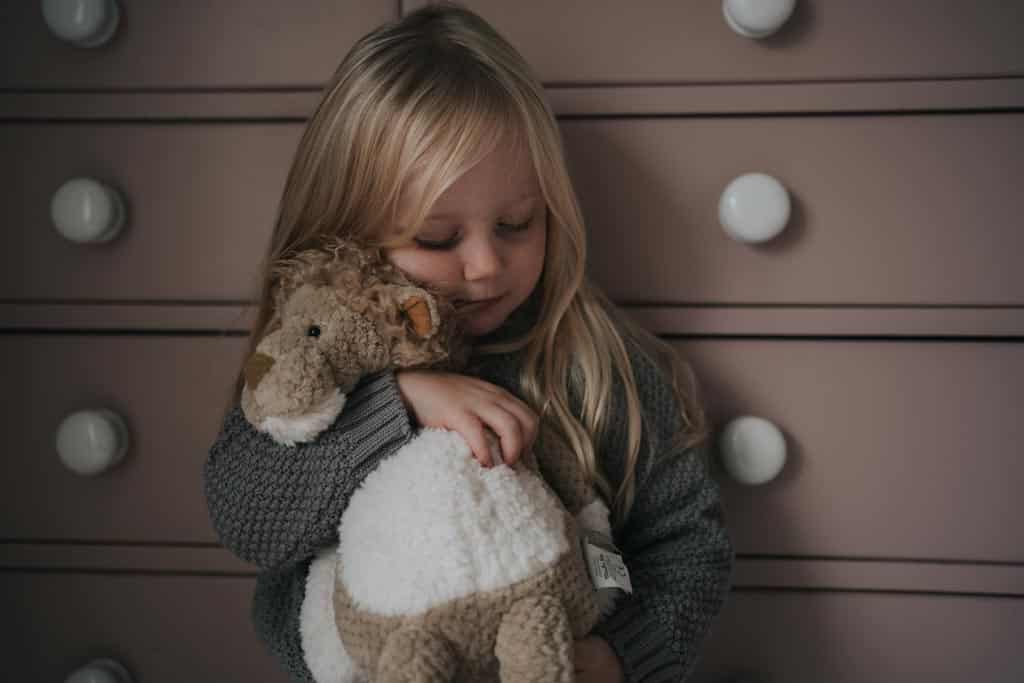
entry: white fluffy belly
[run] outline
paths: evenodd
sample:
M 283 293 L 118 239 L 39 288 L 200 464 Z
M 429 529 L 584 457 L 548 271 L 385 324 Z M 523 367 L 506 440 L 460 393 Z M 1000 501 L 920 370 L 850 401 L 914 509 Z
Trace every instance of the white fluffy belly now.
M 339 578 L 361 608 L 382 615 L 418 614 L 434 606 L 474 593 L 502 588 L 529 577 L 552 564 L 570 548 L 565 529 L 564 510 L 537 475 L 523 468 L 513 469 L 504 465 L 485 470 L 473 459 L 464 440 L 455 432 L 427 428 L 369 475 L 353 496 L 341 522 Z

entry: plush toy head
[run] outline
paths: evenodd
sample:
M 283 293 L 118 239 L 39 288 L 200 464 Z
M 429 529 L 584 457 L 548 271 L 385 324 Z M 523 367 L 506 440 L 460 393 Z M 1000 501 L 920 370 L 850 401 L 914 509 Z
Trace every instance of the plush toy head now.
M 245 365 L 245 384 L 241 398 L 242 411 L 250 423 L 282 444 L 313 441 L 341 412 L 346 396 L 364 376 L 385 369 L 457 365 L 465 351 L 453 322 L 450 304 L 427 289 L 414 285 L 396 268 L 390 265 L 379 251 L 336 238 L 326 243 L 323 248 L 304 251 L 274 265 L 274 312 L 268 330 Z

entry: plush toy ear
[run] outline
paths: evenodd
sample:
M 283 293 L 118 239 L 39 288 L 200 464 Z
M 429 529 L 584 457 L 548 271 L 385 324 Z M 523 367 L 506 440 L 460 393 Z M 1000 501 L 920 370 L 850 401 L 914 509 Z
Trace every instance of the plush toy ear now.
M 425 290 L 410 287 L 403 289 L 398 298 L 401 309 L 408 320 L 412 331 L 422 339 L 430 338 L 437 332 L 440 322 L 435 300 Z

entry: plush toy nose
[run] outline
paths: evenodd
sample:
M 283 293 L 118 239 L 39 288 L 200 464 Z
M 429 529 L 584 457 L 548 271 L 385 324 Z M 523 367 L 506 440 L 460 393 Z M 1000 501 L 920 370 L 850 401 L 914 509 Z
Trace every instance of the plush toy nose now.
M 262 379 L 275 363 L 273 358 L 265 354 L 257 352 L 250 357 L 245 366 L 245 371 L 246 383 L 250 391 L 254 391 Z

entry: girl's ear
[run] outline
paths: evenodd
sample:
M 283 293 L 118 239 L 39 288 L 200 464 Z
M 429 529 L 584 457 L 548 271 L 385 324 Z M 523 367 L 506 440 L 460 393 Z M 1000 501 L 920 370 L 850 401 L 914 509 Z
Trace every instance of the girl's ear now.
M 408 327 L 416 336 L 422 339 L 428 339 L 436 334 L 440 326 L 440 320 L 436 300 L 429 293 L 422 289 L 414 287 L 405 287 L 398 293 L 398 301 L 401 309 L 408 322 Z

